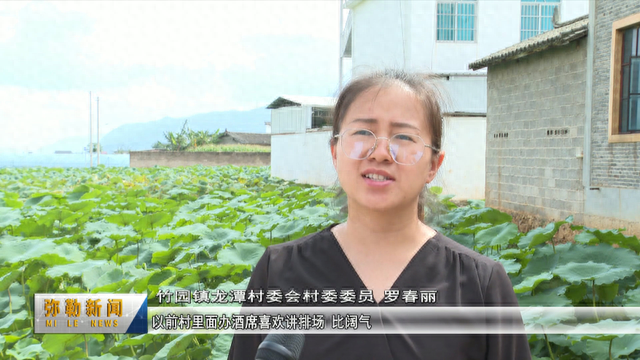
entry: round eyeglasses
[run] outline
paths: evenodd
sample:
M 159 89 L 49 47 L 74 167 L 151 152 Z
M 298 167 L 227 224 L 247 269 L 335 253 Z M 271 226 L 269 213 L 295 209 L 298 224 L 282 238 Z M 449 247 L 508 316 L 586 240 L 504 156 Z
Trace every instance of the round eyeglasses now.
M 374 152 L 377 145 L 377 140 L 382 139 L 388 140 L 388 149 L 394 161 L 401 165 L 415 165 L 424 154 L 424 148 L 427 147 L 439 153 L 438 149 L 430 145 L 426 144 L 420 136 L 413 134 L 396 134 L 389 138 L 381 137 L 377 137 L 372 131 L 365 129 L 346 129 L 340 134 L 333 137 L 341 139 L 341 147 L 345 155 L 352 159 L 359 160 L 363 160 L 367 158 Z

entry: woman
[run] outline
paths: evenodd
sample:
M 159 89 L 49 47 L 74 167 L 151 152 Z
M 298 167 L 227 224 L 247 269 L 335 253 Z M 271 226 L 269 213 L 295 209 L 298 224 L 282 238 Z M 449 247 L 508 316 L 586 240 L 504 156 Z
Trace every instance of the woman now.
M 269 247 L 257 265 L 247 289 L 280 289 L 284 292 L 294 289 L 299 292 L 305 289 L 371 290 L 374 302 L 368 306 L 412 306 L 393 296 L 416 290 L 433 294 L 417 306 L 517 306 L 517 301 L 507 274 L 501 265 L 456 243 L 423 223 L 424 215 L 421 195 L 426 186 L 434 179 L 445 155 L 441 149 L 442 137 L 442 117 L 439 95 L 428 78 L 399 71 L 384 71 L 353 80 L 340 94 L 334 110 L 331 152 L 340 183 L 347 197 L 348 219 L 342 224 L 335 224 L 319 232 L 294 241 Z M 300 359 L 485 359 L 498 360 L 531 358 L 526 335 L 481 335 L 355 334 L 351 335 L 307 335 Z M 228 359 L 254 359 L 257 347 L 265 336 L 257 335 L 236 335 Z

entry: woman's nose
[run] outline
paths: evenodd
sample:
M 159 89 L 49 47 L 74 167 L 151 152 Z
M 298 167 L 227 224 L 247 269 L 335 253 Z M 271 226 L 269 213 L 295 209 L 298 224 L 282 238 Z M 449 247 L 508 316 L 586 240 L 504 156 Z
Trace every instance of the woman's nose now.
M 389 150 L 389 138 L 383 137 L 378 137 L 373 151 L 369 157 L 376 160 L 381 161 L 387 160 L 388 161 L 394 161 Z M 383 144 L 382 140 L 386 140 Z

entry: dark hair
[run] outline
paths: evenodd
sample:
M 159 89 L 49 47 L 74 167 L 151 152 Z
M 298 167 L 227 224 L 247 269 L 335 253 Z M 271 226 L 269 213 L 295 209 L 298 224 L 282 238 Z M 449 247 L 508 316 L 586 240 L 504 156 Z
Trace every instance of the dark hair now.
M 431 135 L 431 144 L 439 151 L 431 150 L 437 155 L 442 148 L 443 128 L 443 112 L 442 105 L 445 101 L 444 96 L 435 84 L 435 75 L 423 73 L 412 73 L 394 69 L 386 69 L 361 76 L 353 79 L 347 85 L 340 93 L 332 113 L 332 120 L 333 130 L 330 145 L 334 145 L 338 142 L 335 136 L 340 133 L 343 120 L 348 110 L 355 99 L 363 93 L 372 88 L 378 87 L 382 88 L 394 85 L 399 85 L 410 89 L 422 104 L 425 112 L 425 121 Z M 433 211 L 437 205 L 433 198 L 429 198 L 430 191 L 425 187 L 419 196 L 418 209 L 418 218 L 425 223 L 425 205 Z M 339 197 L 345 194 L 341 187 L 338 192 Z M 345 204 L 343 211 L 347 210 Z

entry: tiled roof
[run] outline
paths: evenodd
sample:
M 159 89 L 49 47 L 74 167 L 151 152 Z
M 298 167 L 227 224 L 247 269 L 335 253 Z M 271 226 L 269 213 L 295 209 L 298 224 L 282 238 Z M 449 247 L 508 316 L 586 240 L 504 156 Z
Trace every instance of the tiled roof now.
M 282 95 L 275 100 L 267 106 L 267 109 L 275 109 L 283 107 L 292 106 L 299 106 L 304 105 L 309 106 L 328 107 L 332 107 L 335 105 L 336 99 L 332 97 L 301 96 L 299 95 Z
M 469 64 L 469 69 L 477 70 L 500 62 L 517 59 L 546 49 L 552 47 L 565 45 L 572 41 L 583 37 L 587 35 L 588 27 L 588 15 L 560 24 L 554 29 L 535 36 L 475 61 Z
M 271 134 L 257 133 L 249 133 L 233 132 L 229 132 L 225 131 L 222 136 L 228 136 L 232 138 L 236 141 L 241 144 L 267 145 L 270 145 L 271 138 Z

